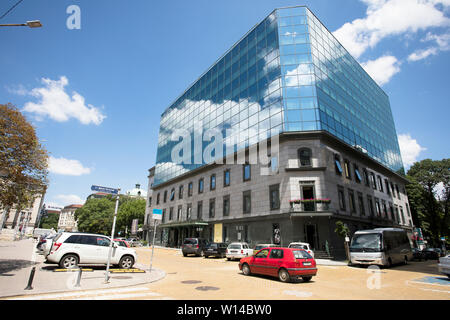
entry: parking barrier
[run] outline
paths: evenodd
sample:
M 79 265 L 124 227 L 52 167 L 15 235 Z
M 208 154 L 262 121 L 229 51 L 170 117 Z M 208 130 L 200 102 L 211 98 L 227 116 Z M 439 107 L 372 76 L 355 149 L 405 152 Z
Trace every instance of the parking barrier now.
M 80 287 L 80 284 L 82 272 L 82 268 L 77 269 L 79 270 L 78 273 L 77 281 L 75 285 L 75 287 Z
M 27 287 L 23 290 L 31 290 L 33 289 L 32 284 L 34 277 L 36 267 L 34 266 L 33 266 L 31 271 L 30 274 Z

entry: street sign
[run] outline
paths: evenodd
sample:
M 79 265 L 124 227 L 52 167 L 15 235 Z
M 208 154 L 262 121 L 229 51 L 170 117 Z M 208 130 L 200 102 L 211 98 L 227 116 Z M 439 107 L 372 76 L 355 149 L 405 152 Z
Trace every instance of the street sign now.
M 93 185 L 91 187 L 92 192 L 93 191 L 94 191 L 106 193 L 117 195 L 119 193 L 119 189 L 117 189 L 105 187 Z
M 162 220 L 162 216 L 163 210 L 161 209 L 153 209 L 152 214 L 152 218 L 156 220 Z

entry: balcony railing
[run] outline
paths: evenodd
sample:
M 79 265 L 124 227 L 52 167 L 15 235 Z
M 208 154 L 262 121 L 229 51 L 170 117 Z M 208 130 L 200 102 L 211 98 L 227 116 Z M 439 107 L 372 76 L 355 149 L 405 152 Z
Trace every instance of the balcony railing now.
M 315 212 L 328 211 L 329 209 L 329 205 L 331 201 L 328 199 L 297 199 L 295 200 L 291 200 L 290 203 L 290 211 L 293 212 Z

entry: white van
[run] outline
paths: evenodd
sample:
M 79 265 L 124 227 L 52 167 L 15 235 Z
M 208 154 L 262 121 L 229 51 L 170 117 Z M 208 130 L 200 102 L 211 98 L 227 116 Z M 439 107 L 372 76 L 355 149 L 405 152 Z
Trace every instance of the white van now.
M 377 228 L 370 230 L 361 230 L 354 233 L 350 246 L 350 264 L 361 265 L 369 265 L 373 264 L 385 266 L 390 266 L 397 263 L 406 263 L 411 260 L 413 256 L 410 242 L 406 233 L 405 230 L 397 228 Z

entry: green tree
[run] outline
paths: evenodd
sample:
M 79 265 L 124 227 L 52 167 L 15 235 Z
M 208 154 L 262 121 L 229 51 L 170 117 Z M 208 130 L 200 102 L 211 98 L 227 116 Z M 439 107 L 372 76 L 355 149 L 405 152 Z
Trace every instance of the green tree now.
M 440 241 L 439 236 L 448 236 L 448 231 L 450 227 L 449 220 L 449 187 L 450 165 L 450 159 L 436 160 L 427 159 L 414 163 L 407 173 L 407 178 L 411 183 L 406 186 L 412 214 L 418 220 L 414 221 L 423 229 L 425 236 L 429 237 L 433 245 L 439 245 Z M 444 187 L 444 191 L 442 195 L 436 194 L 436 187 L 442 183 Z
M 126 227 L 131 228 L 132 221 L 135 219 L 138 219 L 138 224 L 143 224 L 144 222 L 146 201 L 140 198 L 135 199 L 131 198 L 126 199 L 128 200 L 122 202 L 119 206 L 117 218 L 117 230 L 125 230 Z
M 46 229 L 50 229 L 52 228 L 56 230 L 58 229 L 59 214 L 57 213 L 48 213 L 47 216 L 43 217 L 40 224 L 40 228 Z
M 336 224 L 335 232 L 338 236 L 344 238 L 350 235 L 350 231 L 346 224 L 345 224 L 341 221 L 336 221 L 335 226 Z M 344 241 L 344 245 L 346 253 L 347 259 L 350 260 L 349 248 L 348 245 L 347 241 Z
M 39 142 L 34 128 L 26 119 L 16 107 L 9 103 L 5 105 L 0 104 L 0 206 L 7 207 L 14 205 L 19 209 L 29 203 L 35 194 L 40 193 L 44 193 L 48 183 L 47 176 L 48 157 L 47 152 Z
M 78 227 L 79 231 L 84 232 L 97 233 L 106 235 L 110 235 L 112 227 L 114 211 L 114 202 L 107 198 L 101 198 L 99 199 L 94 198 L 87 200 L 85 204 L 80 208 L 76 210 L 75 214 L 75 218 L 78 222 Z

